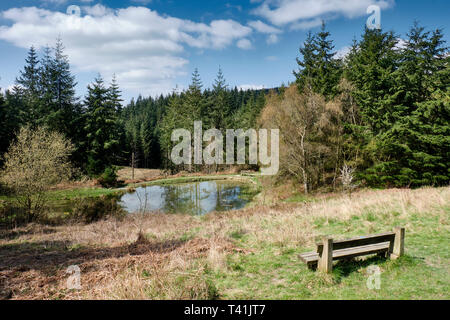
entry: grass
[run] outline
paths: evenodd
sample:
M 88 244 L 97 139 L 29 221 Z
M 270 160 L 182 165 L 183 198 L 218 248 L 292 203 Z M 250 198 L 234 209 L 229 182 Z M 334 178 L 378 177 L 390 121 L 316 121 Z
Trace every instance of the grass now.
M 448 246 L 450 235 L 450 187 L 412 190 L 364 190 L 351 195 L 334 195 L 330 197 L 318 197 L 311 201 L 291 202 L 280 201 L 269 206 L 261 205 L 242 210 L 198 217 L 185 215 L 129 215 L 122 222 L 112 219 L 87 225 L 48 227 L 34 225 L 0 234 L 0 280 L 0 291 L 11 290 L 11 297 L 17 299 L 71 299 L 75 298 L 108 299 L 450 299 L 450 257 Z M 335 264 L 332 275 L 324 275 L 310 270 L 298 259 L 298 254 L 314 249 L 314 242 L 326 234 L 337 239 L 388 231 L 397 225 L 406 227 L 405 256 L 395 261 L 385 260 L 376 257 Z M 81 267 L 82 291 L 68 291 L 65 287 L 67 276 L 65 269 L 74 263 Z M 369 290 L 366 285 L 371 265 L 377 265 L 381 271 L 381 290 Z M 137 237 L 141 231 L 145 236 Z

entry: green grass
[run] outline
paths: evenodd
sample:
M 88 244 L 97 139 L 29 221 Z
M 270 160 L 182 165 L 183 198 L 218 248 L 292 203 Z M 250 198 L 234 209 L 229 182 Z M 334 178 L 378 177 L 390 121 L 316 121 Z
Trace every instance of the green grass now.
M 54 202 L 72 200 L 78 198 L 93 198 L 116 193 L 118 193 L 122 190 L 116 189 L 94 188 L 82 188 L 78 189 L 73 189 L 50 191 L 47 193 L 50 202 Z M 0 200 L 10 200 L 13 198 L 4 195 L 0 196 Z
M 238 175 L 233 175 L 225 174 L 223 175 L 196 176 L 186 177 L 178 177 L 174 178 L 160 179 L 148 182 L 144 182 L 135 184 L 131 184 L 128 186 L 139 187 L 149 186 L 156 185 L 164 185 L 179 184 L 197 182 L 211 181 L 238 178 L 249 181 L 254 179 L 250 177 L 245 177 Z
M 105 195 L 115 194 L 121 191 L 117 189 L 93 188 L 83 188 L 81 189 L 76 189 L 64 190 L 52 191 L 48 193 L 50 201 L 72 200 L 78 198 L 92 198 L 99 197 Z
M 354 236 L 387 231 L 391 230 L 393 225 L 407 226 L 405 241 L 406 255 L 397 260 L 386 260 L 375 257 L 335 264 L 332 275 L 326 275 L 310 270 L 298 258 L 297 254 L 314 249 L 299 247 L 295 248 L 279 246 L 264 242 L 250 255 L 234 254 L 227 256 L 227 269 L 214 273 L 214 281 L 223 299 L 450 299 L 450 256 L 448 248 L 450 237 L 448 227 L 442 226 L 438 216 L 425 214 L 413 215 L 408 219 L 400 219 L 398 213 L 393 212 L 387 217 L 368 211 L 365 215 L 352 217 L 349 221 L 328 220 L 326 224 L 323 218 L 315 218 L 314 227 L 317 232 L 324 235 L 332 235 L 336 238 L 343 234 L 346 238 Z M 381 271 L 381 290 L 367 289 L 368 269 L 372 264 L 378 266 Z M 237 230 L 230 235 L 240 246 L 250 247 L 251 237 L 242 234 Z M 450 207 L 444 207 L 446 215 L 450 215 Z M 372 227 L 364 227 L 368 224 Z

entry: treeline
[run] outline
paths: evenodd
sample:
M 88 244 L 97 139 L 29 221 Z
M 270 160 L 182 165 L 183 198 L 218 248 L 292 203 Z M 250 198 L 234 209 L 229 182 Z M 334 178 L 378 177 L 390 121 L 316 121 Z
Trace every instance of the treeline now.
M 407 35 L 406 40 L 402 40 L 392 32 L 366 29 L 359 41 L 355 40 L 348 55 L 341 59 L 336 59 L 333 42 L 324 25 L 318 34 L 310 34 L 300 50 L 300 56 L 297 60 L 299 67 L 294 73 L 297 79 L 296 85 L 290 88 L 282 95 L 271 95 L 261 118 L 261 125 L 279 127 L 282 137 L 281 169 L 280 176 L 290 176 L 303 183 L 306 191 L 325 186 L 336 186 L 338 181 L 358 181 L 370 186 L 413 187 L 424 185 L 447 185 L 450 180 L 450 99 L 449 92 L 450 78 L 449 53 L 441 30 L 427 31 L 416 22 Z
M 207 169 L 218 170 L 217 165 L 213 168 L 206 168 L 206 166 L 175 166 L 170 159 L 170 154 L 174 144 L 171 140 L 172 131 L 179 128 L 190 130 L 193 136 L 194 121 L 202 121 L 203 131 L 213 128 L 223 131 L 224 135 L 227 128 L 241 128 L 245 129 L 255 127 L 258 116 L 264 107 L 266 90 L 248 90 L 244 91 L 237 88 L 230 89 L 226 83 L 222 70 L 219 68 L 217 76 L 212 87 L 204 89 L 200 77 L 198 70 L 194 71 L 189 88 L 181 93 L 175 92 L 166 97 L 162 96 L 156 99 L 139 97 L 136 101 L 132 100 L 130 104 L 123 110 L 122 117 L 128 142 L 130 147 L 131 157 L 137 167 L 156 168 L 164 168 L 174 172 L 179 170 L 200 171 Z
M 100 75 L 87 87 L 87 95 L 82 99 L 76 96 L 75 88 L 77 83 L 70 70 L 69 59 L 64 53 L 62 41 L 58 39 L 55 48 L 45 48 L 41 59 L 33 46 L 30 48 L 25 66 L 16 80 L 15 86 L 0 95 L 0 167 L 2 163 L 2 158 L 21 127 L 28 126 L 32 128 L 45 127 L 49 130 L 61 133 L 73 143 L 75 150 L 72 155 L 71 160 L 76 167 L 80 168 L 82 173 L 96 177 L 118 165 L 151 168 L 166 168 L 173 172 L 184 168 L 174 167 L 168 157 L 168 151 L 173 144 L 170 140 L 171 130 L 178 128 L 189 128 L 194 120 L 203 120 L 205 129 L 214 127 L 223 129 L 236 127 L 247 128 L 254 126 L 258 115 L 264 106 L 264 96 L 267 90 L 246 90 L 230 89 L 226 83 L 222 72 L 220 69 L 212 89 L 203 89 L 198 71 L 194 72 L 191 85 L 183 93 L 175 92 L 166 96 L 144 98 L 140 96 L 124 107 L 120 89 L 114 77 L 107 85 Z M 189 170 L 200 170 L 205 168 L 196 167 Z
M 279 178 L 292 178 L 303 184 L 305 191 L 330 186 L 334 188 L 345 181 L 350 189 L 355 182 L 372 186 L 396 186 L 447 185 L 450 180 L 450 101 L 449 92 L 450 78 L 449 53 L 442 30 L 427 31 L 416 23 L 403 40 L 392 32 L 366 29 L 360 39 L 354 41 L 349 53 L 343 58 L 337 58 L 333 42 L 325 26 L 315 34 L 310 33 L 301 48 L 295 72 L 296 83 L 274 90 L 241 90 L 229 87 L 220 68 L 211 88 L 204 88 L 197 70 L 193 73 L 191 83 L 186 90 L 155 98 L 140 97 L 123 107 L 120 90 L 115 80 L 106 85 L 100 76 L 90 85 L 84 99 L 77 98 L 75 92 L 75 79 L 70 70 L 68 58 L 64 55 L 62 42 L 58 41 L 54 49 L 45 48 L 43 57 L 39 59 L 35 50 L 31 48 L 24 68 L 17 79 L 17 85 L 0 97 L 0 155 L 5 152 L 21 126 L 44 126 L 64 134 L 75 146 L 72 161 L 88 175 L 97 176 L 114 165 L 193 171 L 223 169 L 218 166 L 175 166 L 169 158 L 174 142 L 170 141 L 173 129 L 182 128 L 193 131 L 194 121 L 203 120 L 203 131 L 211 128 L 224 129 L 279 128 L 281 141 Z

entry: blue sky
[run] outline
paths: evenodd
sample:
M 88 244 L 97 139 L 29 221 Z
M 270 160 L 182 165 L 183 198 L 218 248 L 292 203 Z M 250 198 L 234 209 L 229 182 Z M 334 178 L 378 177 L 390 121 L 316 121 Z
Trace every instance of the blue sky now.
M 292 71 L 296 66 L 295 60 L 299 48 L 309 30 L 317 31 L 321 20 L 325 20 L 335 42 L 336 50 L 344 52 L 354 38 L 359 38 L 368 17 L 366 10 L 369 5 L 376 4 L 381 7 L 381 21 L 383 29 L 395 31 L 402 38 L 415 19 L 428 28 L 443 28 L 449 41 L 449 28 L 450 0 L 417 1 L 413 0 L 283 0 L 208 1 L 112 0 L 17 0 L 0 2 L 0 87 L 9 88 L 22 67 L 30 44 L 42 49 L 46 44 L 53 45 L 58 35 L 62 38 L 78 81 L 78 95 L 82 96 L 88 83 L 100 72 L 108 82 L 114 72 L 116 74 L 126 100 L 140 93 L 145 96 L 169 92 L 177 86 L 182 89 L 187 87 L 193 70 L 198 67 L 205 86 L 210 86 L 220 65 L 230 86 L 264 88 L 274 87 L 293 80 Z M 80 15 L 68 15 L 67 10 L 72 4 L 80 7 Z

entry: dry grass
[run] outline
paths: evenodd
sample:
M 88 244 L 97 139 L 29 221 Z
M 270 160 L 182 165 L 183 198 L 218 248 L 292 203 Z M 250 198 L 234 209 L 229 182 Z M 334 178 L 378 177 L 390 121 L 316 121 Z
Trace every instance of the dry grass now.
M 164 175 L 163 171 L 158 169 L 135 169 L 134 172 L 134 180 L 132 180 L 132 168 L 130 167 L 125 167 L 125 168 L 118 170 L 117 175 L 118 173 L 118 179 L 126 182 L 127 183 L 135 183 L 149 181 L 153 179 L 163 177 Z
M 227 271 L 227 256 L 235 251 L 244 256 L 270 245 L 285 248 L 309 247 L 321 235 L 315 225 L 319 219 L 325 226 L 333 221 L 349 221 L 354 217 L 370 214 L 382 220 L 394 213 L 407 220 L 414 215 L 432 215 L 439 218 L 441 228 L 449 231 L 449 217 L 442 208 L 447 205 L 450 198 L 450 187 L 437 189 L 361 191 L 352 195 L 320 200 L 311 203 L 295 204 L 279 204 L 272 206 L 259 206 L 238 211 L 209 215 L 205 217 L 161 214 L 129 215 L 123 221 L 109 220 L 86 225 L 51 227 L 32 225 L 25 228 L 0 233 L 0 290 L 6 298 L 24 299 L 212 299 L 219 293 L 208 279 L 208 272 Z M 82 290 L 66 290 L 66 268 L 72 264 L 80 265 Z M 389 225 L 377 225 L 365 220 L 363 227 L 376 231 L 380 228 L 385 229 Z M 348 234 L 356 233 L 354 225 L 349 225 Z M 412 223 L 404 226 L 413 233 L 415 227 Z M 245 243 L 235 240 L 245 236 Z M 138 237 L 141 230 L 145 237 Z

